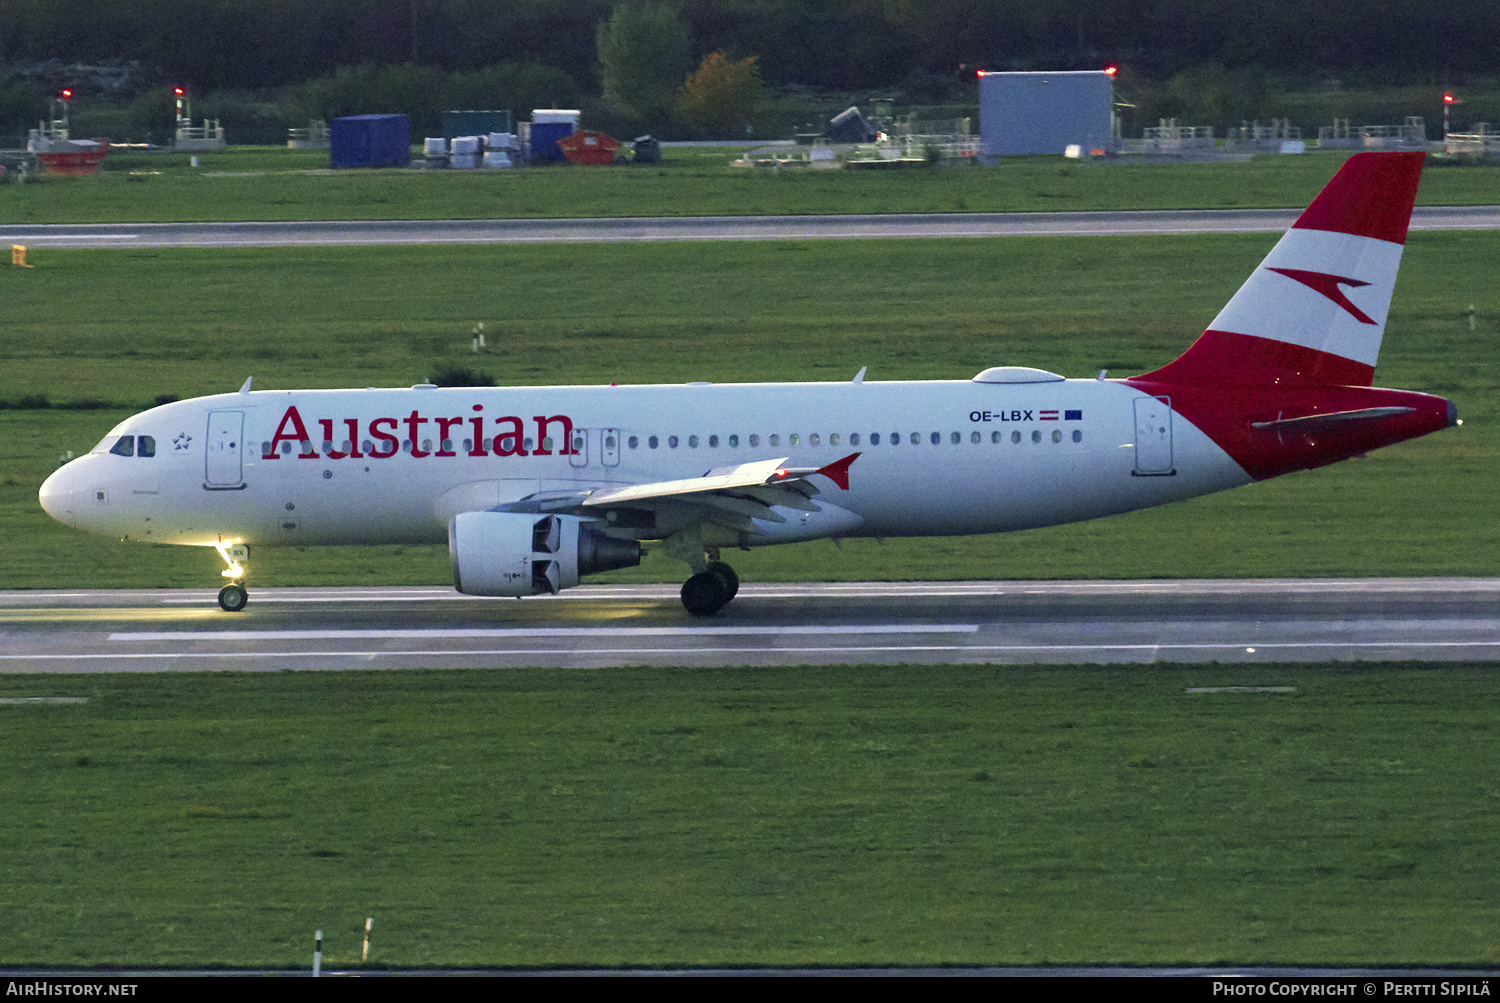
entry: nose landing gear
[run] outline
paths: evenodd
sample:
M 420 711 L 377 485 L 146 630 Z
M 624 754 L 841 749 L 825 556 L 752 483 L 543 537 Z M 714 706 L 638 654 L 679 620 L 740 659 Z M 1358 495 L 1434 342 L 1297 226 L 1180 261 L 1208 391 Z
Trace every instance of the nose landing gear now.
M 240 612 L 248 602 L 248 592 L 241 584 L 231 584 L 222 588 L 218 595 L 218 603 L 226 612 Z
M 223 587 L 218 594 L 218 603 L 225 612 L 238 612 L 243 610 L 248 601 L 248 593 L 242 583 L 247 571 L 244 562 L 248 560 L 248 547 L 241 545 L 217 544 L 215 548 L 228 565 L 227 569 L 221 573 L 224 577 L 231 579 L 231 583 Z

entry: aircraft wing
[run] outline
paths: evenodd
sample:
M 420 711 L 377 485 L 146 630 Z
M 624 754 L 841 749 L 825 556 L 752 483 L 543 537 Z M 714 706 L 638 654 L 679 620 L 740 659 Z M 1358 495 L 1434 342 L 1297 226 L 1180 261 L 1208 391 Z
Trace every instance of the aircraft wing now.
M 855 453 L 820 468 L 785 467 L 785 458 L 711 469 L 700 477 L 627 486 L 594 491 L 576 502 L 581 512 L 605 512 L 615 508 L 681 510 L 685 506 L 697 510 L 706 521 L 742 532 L 753 531 L 752 519 L 780 523 L 788 521 L 774 509 L 778 506 L 813 513 L 821 509 L 809 500 L 820 491 L 808 478 L 821 473 L 843 489 L 848 490 L 848 467 L 859 454 Z
M 814 474 L 822 474 L 831 478 L 843 489 L 848 489 L 848 467 L 859 454 L 855 453 L 831 464 L 818 468 L 789 468 L 784 466 L 788 457 L 712 469 L 700 477 L 635 485 L 595 492 L 582 502 L 584 507 L 608 506 L 653 499 L 696 500 L 691 496 L 758 488 L 788 488 Z

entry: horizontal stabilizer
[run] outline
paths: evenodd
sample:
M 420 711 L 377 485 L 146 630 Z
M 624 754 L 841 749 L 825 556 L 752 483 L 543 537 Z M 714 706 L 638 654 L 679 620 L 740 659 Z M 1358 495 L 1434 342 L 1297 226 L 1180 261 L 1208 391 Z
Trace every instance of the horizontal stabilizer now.
M 1412 413 L 1417 409 L 1410 407 L 1393 406 L 1360 409 L 1265 422 L 1252 422 L 1251 427 L 1256 429 L 1299 432 L 1308 432 L 1345 425 L 1352 422 L 1372 421 L 1394 416 Z

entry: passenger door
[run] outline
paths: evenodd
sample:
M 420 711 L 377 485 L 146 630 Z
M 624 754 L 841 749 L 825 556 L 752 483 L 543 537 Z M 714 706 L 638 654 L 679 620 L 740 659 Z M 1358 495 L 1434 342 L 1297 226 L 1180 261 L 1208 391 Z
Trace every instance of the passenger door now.
M 208 417 L 205 465 L 205 487 L 212 490 L 238 489 L 244 487 L 242 462 L 244 411 L 210 411 Z

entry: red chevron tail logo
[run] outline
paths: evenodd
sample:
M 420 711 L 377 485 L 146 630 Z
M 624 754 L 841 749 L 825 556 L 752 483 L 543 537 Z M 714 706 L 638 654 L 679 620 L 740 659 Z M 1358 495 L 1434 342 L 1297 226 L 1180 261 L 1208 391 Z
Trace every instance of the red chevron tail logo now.
M 1305 285 L 1336 303 L 1362 323 L 1374 325 L 1376 322 L 1351 302 L 1339 286 L 1347 286 L 1357 288 L 1370 284 L 1360 280 L 1305 270 L 1275 267 L 1269 269 Z

